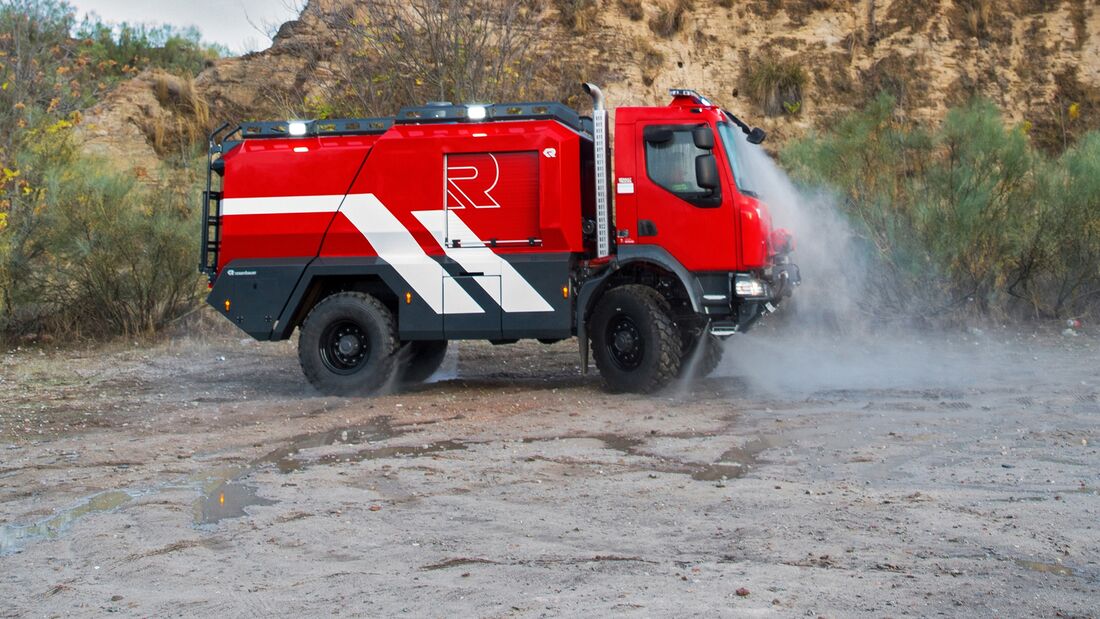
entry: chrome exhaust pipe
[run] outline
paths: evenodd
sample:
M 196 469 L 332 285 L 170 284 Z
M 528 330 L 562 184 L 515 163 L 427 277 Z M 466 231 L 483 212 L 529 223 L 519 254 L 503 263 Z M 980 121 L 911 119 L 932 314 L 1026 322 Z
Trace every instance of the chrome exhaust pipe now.
M 608 121 L 604 95 L 599 87 L 591 83 L 583 83 L 583 89 L 593 100 L 593 128 L 597 242 L 597 258 L 604 258 L 610 254 L 610 240 L 608 162 L 607 145 Z

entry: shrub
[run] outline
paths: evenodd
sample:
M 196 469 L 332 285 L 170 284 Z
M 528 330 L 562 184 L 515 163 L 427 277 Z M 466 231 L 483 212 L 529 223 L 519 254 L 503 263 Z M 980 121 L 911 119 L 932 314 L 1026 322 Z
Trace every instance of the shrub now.
M 1098 310 L 1100 301 L 1100 133 L 1090 133 L 1058 159 L 1051 159 L 1031 144 L 1023 130 L 1006 126 L 998 108 L 983 99 L 950 111 L 942 126 L 930 131 L 896 114 L 894 98 L 883 94 L 866 108 L 839 121 L 825 134 L 809 136 L 782 149 L 781 159 L 797 180 L 808 185 L 831 187 L 840 197 L 841 208 L 867 246 L 870 266 L 867 306 L 881 313 L 901 313 L 930 318 L 960 319 L 976 315 L 998 317 L 1057 317 Z
M 587 32 L 594 23 L 597 8 L 595 0 L 554 0 L 553 4 L 558 10 L 558 18 L 561 24 L 569 30 L 580 33 Z
M 742 75 L 742 87 L 761 108 L 764 114 L 770 116 L 778 116 L 783 114 L 796 115 L 803 107 L 803 89 L 807 82 L 807 77 L 801 65 L 794 58 L 778 59 L 771 57 L 763 57 L 751 62 L 745 66 Z
M 671 0 L 660 5 L 655 14 L 648 23 L 650 30 L 659 36 L 666 38 L 671 38 L 683 28 L 685 13 L 693 8 L 692 0 Z
M 641 0 L 618 0 L 618 5 L 629 19 L 633 21 L 641 21 L 644 17 L 644 10 Z
M 140 185 L 132 176 L 113 171 L 108 161 L 80 156 L 65 130 L 33 129 L 35 141 L 17 157 L 23 186 L 9 192 L 9 209 L 0 233 L 0 326 L 6 334 L 46 331 L 95 336 L 151 332 L 195 304 L 198 277 L 194 265 L 194 232 L 197 228 L 191 206 L 196 188 L 189 175 L 166 179 L 162 186 Z

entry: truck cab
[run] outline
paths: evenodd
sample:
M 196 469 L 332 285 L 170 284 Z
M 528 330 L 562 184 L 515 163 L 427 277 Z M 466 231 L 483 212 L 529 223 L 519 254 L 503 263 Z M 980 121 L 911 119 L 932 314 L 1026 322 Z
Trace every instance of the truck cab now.
M 638 253 L 666 253 L 700 281 L 704 313 L 712 322 L 712 331 L 725 334 L 745 329 L 769 308 L 765 305 L 789 293 L 798 280 L 797 269 L 786 259 L 791 249 L 790 236 L 783 230 L 773 230 L 770 214 L 761 200 L 749 170 L 748 150 L 764 139 L 763 131 L 750 129 L 738 119 L 691 90 L 674 90 L 672 102 L 666 107 L 623 107 L 616 111 L 614 162 L 615 238 L 619 255 Z
M 559 103 L 433 104 L 404 108 L 389 118 L 252 122 L 216 130 L 210 140 L 208 187 L 204 195 L 201 269 L 211 278 L 210 305 L 258 340 L 282 340 L 299 331 L 299 359 L 308 381 L 326 393 L 369 393 L 385 385 L 426 379 L 441 364 L 450 340 L 484 339 L 500 345 L 528 338 L 550 343 L 576 336 L 586 372 L 590 353 L 607 386 L 614 391 L 651 392 L 686 374 L 706 375 L 719 363 L 722 338 L 747 329 L 798 284 L 798 269 L 787 259 L 793 245 L 785 231 L 775 230 L 747 171 L 746 152 L 765 135 L 691 90 L 675 90 L 669 106 L 620 108 L 616 115 L 613 149 L 602 92 L 594 84 L 583 85 L 593 99 L 592 116 L 584 117 Z

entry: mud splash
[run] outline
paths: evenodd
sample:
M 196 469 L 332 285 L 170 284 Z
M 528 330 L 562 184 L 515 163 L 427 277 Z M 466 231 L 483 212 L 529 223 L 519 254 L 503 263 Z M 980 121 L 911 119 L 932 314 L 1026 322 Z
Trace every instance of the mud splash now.
M 129 503 L 136 496 L 123 491 L 109 491 L 95 495 L 72 507 L 61 511 L 48 518 L 29 525 L 5 525 L 0 528 L 0 557 L 20 551 L 26 544 L 44 539 L 56 538 L 67 530 L 79 519 L 90 514 L 114 511 Z

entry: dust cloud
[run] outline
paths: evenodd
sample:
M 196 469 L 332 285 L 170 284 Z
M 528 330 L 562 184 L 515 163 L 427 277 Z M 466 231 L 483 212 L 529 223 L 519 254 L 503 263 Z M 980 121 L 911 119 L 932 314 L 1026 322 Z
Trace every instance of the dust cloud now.
M 861 241 L 840 210 L 837 197 L 824 190 L 809 190 L 796 186 L 787 175 L 759 146 L 749 145 L 741 136 L 739 156 L 762 200 L 768 205 L 775 227 L 788 229 L 796 239 L 792 261 L 801 268 L 802 284 L 776 313 L 764 319 L 749 333 L 735 335 L 726 342 L 724 361 L 715 375 L 745 379 L 751 386 L 766 391 L 794 393 L 837 390 L 961 388 L 996 377 L 1027 356 L 1027 346 L 1007 342 L 1008 333 L 989 334 L 977 329 L 952 333 L 915 327 L 903 317 L 873 316 L 865 308 L 869 288 L 875 280 L 874 267 L 861 249 Z

